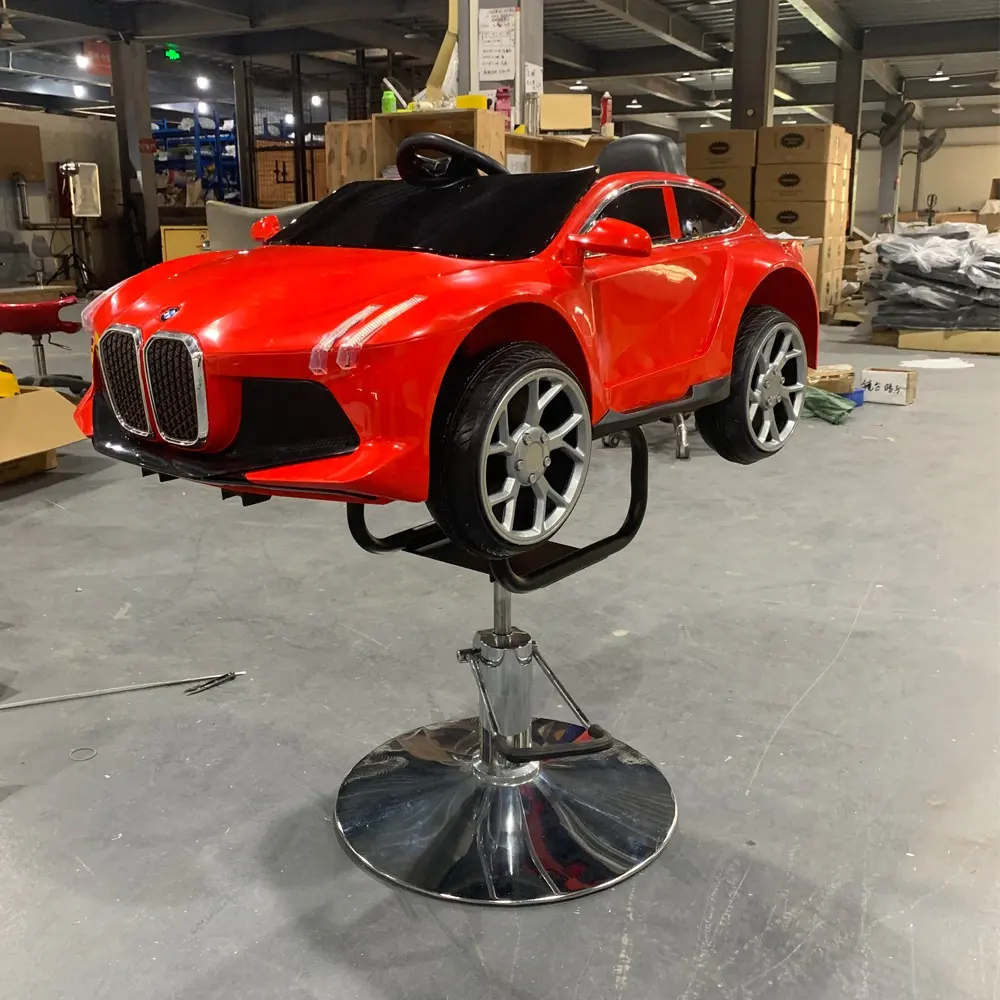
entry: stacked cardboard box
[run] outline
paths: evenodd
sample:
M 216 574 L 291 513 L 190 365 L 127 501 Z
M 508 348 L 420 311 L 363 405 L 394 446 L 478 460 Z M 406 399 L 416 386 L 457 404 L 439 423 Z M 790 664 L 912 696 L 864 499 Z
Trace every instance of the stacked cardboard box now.
M 755 219 L 765 230 L 805 237 L 817 237 L 823 240 L 816 283 L 821 312 L 832 311 L 839 302 L 845 258 L 852 138 L 838 125 L 795 125 L 759 129 L 755 189 Z
M 752 213 L 754 170 L 756 160 L 757 134 L 754 130 L 729 130 L 689 134 L 686 138 L 686 168 L 689 175 L 710 184 L 727 195 L 748 213 Z

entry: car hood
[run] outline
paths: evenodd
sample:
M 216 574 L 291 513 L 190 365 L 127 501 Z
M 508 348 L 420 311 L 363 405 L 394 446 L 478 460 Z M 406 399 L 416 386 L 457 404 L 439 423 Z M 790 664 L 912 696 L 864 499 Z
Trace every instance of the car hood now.
M 208 253 L 160 265 L 133 277 L 118 288 L 95 319 L 99 330 L 114 322 L 138 327 L 146 338 L 161 329 L 194 334 L 210 353 L 290 351 L 311 347 L 316 338 L 367 305 L 393 306 L 416 292 L 433 289 L 436 279 L 471 268 L 491 266 L 491 262 L 462 260 L 415 252 L 292 246 L 274 246 L 245 251 Z

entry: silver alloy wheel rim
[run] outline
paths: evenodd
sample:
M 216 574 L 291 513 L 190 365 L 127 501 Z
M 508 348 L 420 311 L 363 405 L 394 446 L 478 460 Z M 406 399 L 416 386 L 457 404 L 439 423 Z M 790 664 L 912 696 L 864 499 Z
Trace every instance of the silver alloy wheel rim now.
M 798 328 L 789 323 L 777 323 L 758 348 L 753 361 L 746 405 L 748 424 L 757 448 L 767 452 L 777 452 L 790 437 L 802 412 L 807 380 L 807 366 L 804 341 Z
M 591 447 L 590 411 L 580 386 L 570 375 L 560 369 L 544 368 L 523 375 L 506 392 L 490 418 L 479 464 L 479 487 L 487 520 L 497 536 L 507 543 L 518 546 L 533 545 L 548 539 L 564 524 L 580 497 L 589 466 Z

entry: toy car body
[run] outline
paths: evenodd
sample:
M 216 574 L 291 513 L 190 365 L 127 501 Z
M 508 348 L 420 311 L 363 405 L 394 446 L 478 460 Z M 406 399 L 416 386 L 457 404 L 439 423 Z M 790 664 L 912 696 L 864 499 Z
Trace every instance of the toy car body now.
M 161 474 L 197 480 L 238 493 L 373 502 L 428 501 L 435 516 L 469 547 L 505 552 L 546 539 L 566 520 L 586 476 L 592 437 L 682 410 L 715 414 L 698 425 L 711 445 L 732 461 L 750 462 L 780 449 L 801 412 L 806 360 L 814 364 L 819 326 L 815 293 L 796 245 L 767 237 L 739 207 L 706 184 L 664 170 L 591 168 L 563 173 L 511 175 L 465 156 L 452 140 L 424 136 L 432 151 L 452 151 L 444 172 L 418 155 L 402 182 L 357 182 L 341 188 L 256 250 L 199 254 L 159 265 L 126 280 L 95 303 L 84 318 L 96 341 L 93 386 L 77 410 L 77 421 L 99 452 Z M 729 440 L 726 405 L 746 423 L 738 442 Z

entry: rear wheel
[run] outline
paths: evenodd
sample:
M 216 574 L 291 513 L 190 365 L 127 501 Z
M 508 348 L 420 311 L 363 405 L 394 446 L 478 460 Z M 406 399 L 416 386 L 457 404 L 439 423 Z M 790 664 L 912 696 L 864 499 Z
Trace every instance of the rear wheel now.
M 801 416 L 807 381 L 806 349 L 801 332 L 791 319 L 776 309 L 765 307 L 748 309 L 741 322 L 735 343 L 730 394 L 726 399 L 696 411 L 696 423 L 703 439 L 723 458 L 736 463 L 751 464 L 778 452 L 790 438 Z
M 494 557 L 506 557 L 551 538 L 566 522 L 581 494 L 589 466 L 591 451 L 591 418 L 585 393 L 573 374 L 548 350 L 536 344 L 520 343 L 505 346 L 484 356 L 466 380 L 450 417 L 436 442 L 429 505 L 433 517 L 454 540 L 470 549 Z

